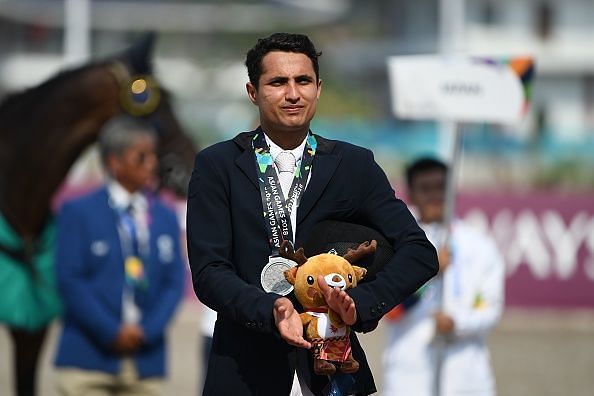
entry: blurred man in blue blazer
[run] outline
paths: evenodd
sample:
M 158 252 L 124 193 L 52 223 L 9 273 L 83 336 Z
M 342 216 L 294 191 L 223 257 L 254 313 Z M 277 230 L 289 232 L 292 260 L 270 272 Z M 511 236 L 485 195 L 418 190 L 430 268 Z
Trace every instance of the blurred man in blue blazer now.
M 101 156 L 108 174 L 106 185 L 95 192 L 65 204 L 59 216 L 56 260 L 59 288 L 65 304 L 62 332 L 57 350 L 58 386 L 59 394 L 68 396 L 81 395 L 160 395 L 163 391 L 163 379 L 165 375 L 165 330 L 181 297 L 183 288 L 183 266 L 181 257 L 179 224 L 174 213 L 147 191 L 154 179 L 157 162 L 155 133 L 151 126 L 129 116 L 118 116 L 107 123 L 98 139 Z
M 260 126 L 254 131 L 241 133 L 232 140 L 221 142 L 198 153 L 189 187 L 187 222 L 189 256 L 194 288 L 199 299 L 218 313 L 203 395 L 265 396 L 321 394 L 329 379 L 313 373 L 311 357 L 307 350 L 312 345 L 305 340 L 298 306 L 290 288 L 283 284 L 283 269 L 292 264 L 278 257 L 281 240 L 288 240 L 301 247 L 317 223 L 326 220 L 337 220 L 368 226 L 386 237 L 395 253 L 374 278 L 346 292 L 328 287 L 323 278 L 310 280 L 318 283 L 329 306 L 356 331 L 372 331 L 382 316 L 437 273 L 437 253 L 402 201 L 396 198 L 387 178 L 369 150 L 343 142 L 325 139 L 310 131 L 310 122 L 315 114 L 322 86 L 319 76 L 318 51 L 306 35 L 278 33 L 260 40 L 248 51 L 246 62 L 250 82 L 246 84 L 248 97 L 259 110 Z M 360 365 L 354 384 L 342 394 L 366 395 L 375 392 L 375 385 L 361 347 L 351 332 L 352 353 Z

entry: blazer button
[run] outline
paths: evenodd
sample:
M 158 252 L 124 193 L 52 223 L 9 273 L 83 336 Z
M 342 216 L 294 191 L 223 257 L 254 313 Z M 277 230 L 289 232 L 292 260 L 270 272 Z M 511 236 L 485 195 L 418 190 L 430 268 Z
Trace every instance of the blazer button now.
M 376 313 L 376 308 L 374 307 L 372 307 L 371 309 L 371 313 L 374 317 Z
M 384 302 L 381 303 L 381 308 L 386 308 L 387 304 Z
M 262 321 L 260 321 L 258 325 L 259 325 L 260 328 L 264 327 L 264 325 Z

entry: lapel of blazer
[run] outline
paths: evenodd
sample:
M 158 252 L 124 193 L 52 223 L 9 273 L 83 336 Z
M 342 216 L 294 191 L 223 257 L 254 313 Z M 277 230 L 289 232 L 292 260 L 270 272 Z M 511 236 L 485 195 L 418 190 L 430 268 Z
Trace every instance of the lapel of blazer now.
M 251 181 L 255 188 L 259 190 L 259 186 L 258 182 L 254 155 L 251 144 L 252 139 L 256 132 L 260 131 L 260 128 L 254 131 L 241 133 L 232 140 L 243 149 L 243 152 L 239 155 L 235 161 L 236 164 L 250 181 Z
M 149 204 L 149 206 L 147 215 L 149 216 L 149 241 L 148 239 L 149 247 L 149 257 L 147 258 L 149 266 L 160 261 L 161 253 L 157 240 L 164 233 L 163 229 L 163 225 L 161 216 L 162 214 L 160 204 L 154 201 Z
M 123 257 L 124 253 L 122 249 L 118 227 L 118 216 L 113 208 L 107 186 L 103 186 L 99 191 L 97 196 L 97 200 L 93 205 L 93 215 L 101 221 L 106 223 L 109 229 L 109 233 L 111 236 L 108 242 L 112 245 L 111 247 Z
M 299 206 L 297 210 L 297 224 L 303 221 L 313 208 L 315 204 L 325 189 L 341 160 L 340 156 L 332 152 L 335 146 L 335 142 L 323 138 L 315 134 L 318 144 L 318 148 L 312 164 L 311 178 L 304 192 Z
M 100 218 L 110 219 L 108 220 L 111 222 L 110 227 L 113 227 L 114 231 L 117 232 L 117 215 L 115 211 L 112 206 L 110 195 L 108 191 L 107 186 L 102 186 L 97 196 L 97 201 L 95 207 L 94 214 Z

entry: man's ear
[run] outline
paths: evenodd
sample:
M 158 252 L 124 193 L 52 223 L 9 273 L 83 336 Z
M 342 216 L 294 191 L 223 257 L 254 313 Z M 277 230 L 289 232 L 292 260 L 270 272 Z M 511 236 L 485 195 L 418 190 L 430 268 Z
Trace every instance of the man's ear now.
M 353 265 L 352 267 L 353 267 L 357 281 L 358 282 L 359 282 L 363 279 L 367 272 L 367 271 L 365 268 Z
M 253 104 L 257 105 L 257 98 L 256 100 L 257 88 L 251 83 L 253 82 L 247 82 L 246 84 L 246 88 L 248 96 L 250 100 Z
M 297 271 L 298 267 L 296 266 L 284 271 L 285 280 L 286 279 L 291 285 L 295 285 Z
M 320 78 L 317 83 L 317 98 L 315 99 L 319 100 L 321 94 L 322 88 L 322 82 L 323 82 Z
M 105 160 L 105 165 L 108 170 L 108 171 L 112 177 L 117 178 L 117 176 L 120 170 L 121 166 L 120 161 L 121 161 L 119 157 L 113 154 L 109 154 Z

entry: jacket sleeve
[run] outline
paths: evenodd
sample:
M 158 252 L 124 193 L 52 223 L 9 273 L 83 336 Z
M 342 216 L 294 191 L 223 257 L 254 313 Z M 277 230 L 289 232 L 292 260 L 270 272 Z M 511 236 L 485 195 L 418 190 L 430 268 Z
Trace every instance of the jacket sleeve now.
M 480 245 L 480 252 L 477 252 L 477 257 L 481 257 L 481 275 L 473 293 L 472 304 L 467 306 L 457 306 L 451 314 L 454 324 L 454 333 L 457 338 L 476 337 L 485 337 L 498 322 L 502 313 L 504 302 L 504 282 L 505 272 L 503 260 L 495 244 L 492 240 L 488 240 L 487 243 Z
M 168 233 L 172 237 L 174 257 L 173 261 L 167 264 L 160 264 L 168 266 L 166 270 L 161 271 L 162 277 L 159 281 L 159 295 L 155 298 L 156 304 L 143 313 L 143 319 L 141 323 L 145 337 L 145 341 L 148 345 L 158 340 L 162 337 L 166 327 L 173 315 L 183 293 L 184 287 L 184 268 L 182 260 L 180 243 L 181 235 L 175 215 L 171 214 L 169 218 Z
M 379 231 L 392 243 L 395 254 L 378 273 L 373 281 L 362 283 L 348 292 L 356 304 L 358 320 L 353 327 L 355 331 L 366 332 L 374 329 L 382 317 L 436 274 L 438 270 L 438 264 L 436 251 L 404 203 L 396 197 L 384 172 L 375 161 L 371 152 L 366 150 L 367 157 L 364 163 L 370 164 L 361 183 L 364 194 L 357 216 L 359 222 Z
M 237 270 L 232 260 L 231 253 L 233 238 L 242 237 L 233 234 L 231 218 L 228 181 L 218 169 L 204 150 L 197 155 L 189 187 L 187 218 L 188 251 L 194 289 L 199 299 L 205 304 L 220 314 L 237 322 L 252 330 L 267 332 L 276 331 L 272 315 L 273 304 L 280 296 L 273 293 L 266 293 L 259 288 L 246 282 L 237 274 Z
M 58 224 L 56 254 L 56 266 L 58 285 L 66 310 L 67 315 L 96 340 L 98 344 L 105 348 L 109 348 L 115 340 L 120 326 L 120 320 L 107 310 L 98 302 L 89 285 L 86 275 L 84 262 L 85 258 L 84 250 L 89 244 L 85 237 L 85 231 L 82 214 L 77 212 L 78 207 L 70 204 L 65 204 L 58 218 Z

